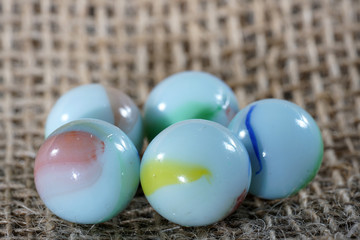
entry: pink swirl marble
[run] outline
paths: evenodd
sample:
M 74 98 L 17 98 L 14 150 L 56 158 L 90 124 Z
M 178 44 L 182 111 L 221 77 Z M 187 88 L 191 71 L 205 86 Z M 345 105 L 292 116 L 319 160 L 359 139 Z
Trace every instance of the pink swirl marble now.
M 71 131 L 52 136 L 40 147 L 37 155 L 34 168 L 34 176 L 37 189 L 42 199 L 50 198 L 58 195 L 75 191 L 88 187 L 95 183 L 102 173 L 102 165 L 99 160 L 102 156 L 105 150 L 105 143 L 90 133 L 79 131 Z

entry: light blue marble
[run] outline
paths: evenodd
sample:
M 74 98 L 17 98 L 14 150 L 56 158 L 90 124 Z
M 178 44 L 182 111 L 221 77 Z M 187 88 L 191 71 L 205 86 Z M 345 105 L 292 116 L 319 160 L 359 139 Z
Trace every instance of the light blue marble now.
M 323 143 L 321 133 L 314 119 L 303 109 L 297 105 L 288 101 L 276 99 L 266 99 L 252 103 L 240 111 L 230 123 L 229 128 L 244 144 L 249 154 L 251 161 L 253 173 L 251 183 L 250 192 L 256 196 L 267 199 L 272 199 L 283 198 L 296 193 L 313 179 L 320 167 L 323 156 Z
M 161 215 L 171 221 L 184 226 L 201 226 L 214 223 L 226 217 L 238 207 L 245 197 L 249 188 L 251 176 L 251 169 L 249 157 L 243 144 L 225 127 L 217 123 L 205 120 L 196 119 L 182 121 L 174 124 L 157 135 L 147 148 L 142 159 L 140 171 L 140 177 L 143 190 L 151 206 Z
M 84 224 L 94 224 L 106 221 L 117 215 L 129 204 L 136 192 L 139 182 L 139 174 L 140 160 L 136 148 L 127 136 L 118 128 L 104 121 L 93 119 L 82 119 L 67 123 L 53 132 L 49 138 L 65 132 L 78 131 L 91 133 L 105 143 L 105 150 L 104 154 L 99 161 L 101 167 L 101 175 L 95 183 L 88 187 L 76 191 L 72 191 L 47 197 L 46 189 L 38 189 L 40 196 L 46 205 L 53 213 L 67 221 Z M 64 188 L 63 183 L 54 179 L 52 172 L 42 172 L 35 176 L 35 183 L 39 185 L 38 181 L 47 181 L 47 186 L 56 189 Z M 66 149 L 58 149 L 62 151 L 66 151 Z
M 88 85 L 84 85 L 74 88 L 67 92 L 58 99 L 56 103 L 52 108 L 49 114 L 46 122 L 45 131 L 45 137 L 47 137 L 55 130 L 66 123 L 79 119 L 84 118 L 93 118 L 106 121 L 112 124 L 114 123 L 114 116 L 111 107 L 110 102 L 104 87 L 98 84 L 90 84 Z
M 220 79 L 208 73 L 193 71 L 185 71 L 170 76 L 158 84 L 151 92 L 146 102 L 144 109 L 144 120 L 147 137 L 151 140 L 161 131 L 172 124 L 187 119 L 202 119 L 211 120 L 227 126 L 239 109 L 236 97 L 232 90 Z
M 46 138 L 55 130 L 59 127 L 71 121 L 86 118 L 92 118 L 102 120 L 115 125 L 124 131 L 130 138 L 140 153 L 143 143 L 144 133 L 142 119 L 140 111 L 130 99 L 130 98 L 120 91 L 112 88 L 105 88 L 99 84 L 87 84 L 72 89 L 60 97 L 52 108 L 48 115 L 45 127 L 45 136 Z M 123 105 L 122 109 L 113 110 L 120 105 Z M 122 119 L 122 122 L 115 122 L 116 118 Z

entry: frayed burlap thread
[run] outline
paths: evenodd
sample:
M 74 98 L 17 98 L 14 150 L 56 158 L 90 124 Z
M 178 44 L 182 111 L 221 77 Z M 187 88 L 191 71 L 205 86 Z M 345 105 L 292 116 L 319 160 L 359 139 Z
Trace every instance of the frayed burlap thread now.
M 0 237 L 7 239 L 260 239 L 296 238 L 331 239 L 359 238 L 360 234 L 360 52 L 360 2 L 356 0 L 291 0 L 192 0 L 160 1 L 62 0 L 0 0 Z M 105 85 L 119 88 L 131 96 L 141 109 L 151 89 L 170 74 L 188 69 L 207 71 L 223 79 L 235 92 L 241 108 L 256 100 L 272 97 L 290 100 L 305 108 L 318 122 L 324 138 L 324 161 L 316 178 L 295 196 L 283 200 L 268 201 L 249 196 L 236 212 L 224 220 L 208 227 L 186 228 L 169 222 L 153 211 L 140 190 L 126 210 L 108 222 L 92 226 L 73 224 L 62 220 L 52 214 L 40 200 L 33 183 L 33 169 L 36 153 L 44 139 L 44 124 L 48 113 L 59 96 L 75 86 L 92 82 L 100 82 Z

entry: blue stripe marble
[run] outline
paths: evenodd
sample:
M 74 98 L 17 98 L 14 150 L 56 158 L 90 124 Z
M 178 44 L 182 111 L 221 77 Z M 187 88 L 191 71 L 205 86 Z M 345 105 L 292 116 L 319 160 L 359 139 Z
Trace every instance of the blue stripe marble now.
M 229 125 L 229 129 L 243 142 L 249 154 L 252 165 L 253 174 L 251 180 L 250 193 L 258 197 L 268 199 L 275 199 L 284 198 L 294 194 L 300 190 L 312 180 L 319 169 L 323 156 L 323 143 L 320 130 L 312 116 L 299 106 L 289 101 L 277 99 L 263 99 L 245 107 L 235 116 Z

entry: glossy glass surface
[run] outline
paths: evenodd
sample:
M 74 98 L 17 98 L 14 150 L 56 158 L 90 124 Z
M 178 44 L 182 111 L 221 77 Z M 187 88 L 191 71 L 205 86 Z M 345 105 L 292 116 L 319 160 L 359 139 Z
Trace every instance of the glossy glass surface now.
M 283 198 L 296 193 L 305 186 L 313 179 L 320 167 L 323 156 L 323 143 L 320 131 L 314 119 L 303 109 L 293 103 L 284 100 L 272 99 L 265 99 L 253 103 L 240 111 L 234 118 L 230 124 L 229 127 L 244 144 L 249 154 L 251 160 L 253 173 L 251 182 L 250 193 L 262 198 L 269 199 Z
M 172 124 L 187 119 L 202 119 L 211 120 L 227 126 L 234 116 L 239 110 L 236 97 L 230 88 L 222 81 L 216 77 L 208 73 L 192 71 L 188 71 L 178 73 L 168 77 L 154 88 L 147 99 L 144 110 L 145 114 L 144 117 L 146 132 L 149 139 L 152 139 L 161 131 Z
M 245 148 L 242 144 L 228 129 L 217 123 L 205 120 L 187 120 L 174 124 L 163 131 L 150 143 L 143 156 L 140 171 L 140 177 L 143 190 L 146 197 L 154 209 L 161 215 L 171 221 L 184 226 L 200 226 L 214 223 L 224 218 L 234 211 L 244 199 L 248 191 L 251 177 L 251 170 L 249 158 Z
M 84 118 L 92 118 L 106 121 L 117 126 L 129 136 L 139 151 L 141 150 L 144 136 L 142 118 L 139 110 L 133 101 L 125 94 L 121 91 L 113 88 L 105 88 L 99 84 L 90 84 L 77 87 L 69 91 L 60 97 L 49 113 L 46 123 L 45 130 L 45 137 L 49 136 L 55 129 L 69 122 Z
M 68 123 L 58 129 L 49 136 L 39 150 L 35 160 L 34 177 L 36 188 L 45 205 L 56 215 L 71 222 L 87 224 L 94 224 L 108 220 L 116 215 L 126 207 L 134 195 L 138 187 L 140 160 L 136 148 L 128 137 L 118 128 L 104 121 L 93 119 L 83 119 Z

